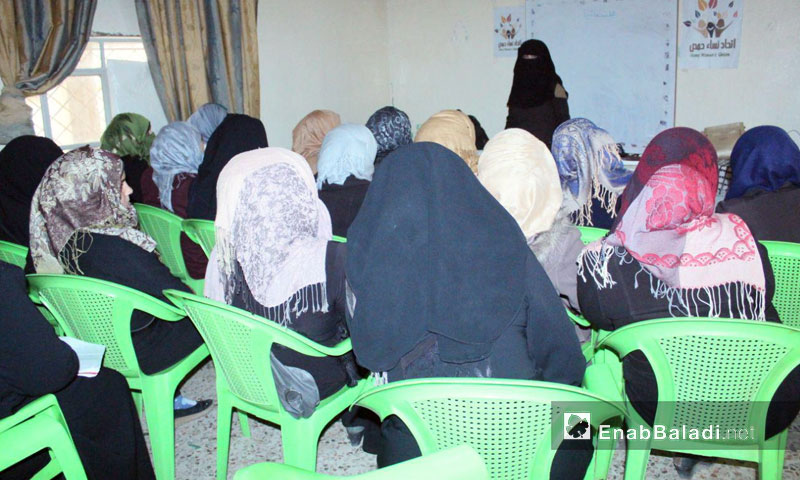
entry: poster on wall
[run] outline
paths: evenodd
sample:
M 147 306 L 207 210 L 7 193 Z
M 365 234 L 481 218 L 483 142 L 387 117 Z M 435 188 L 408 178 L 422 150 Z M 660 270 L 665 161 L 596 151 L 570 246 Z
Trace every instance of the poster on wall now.
M 679 30 L 679 68 L 686 69 L 737 68 L 741 41 L 742 9 L 744 0 L 682 0 Z
M 518 47 L 526 40 L 525 15 L 525 5 L 520 6 L 500 7 L 494 8 L 493 14 L 494 32 L 494 57 L 516 57 Z

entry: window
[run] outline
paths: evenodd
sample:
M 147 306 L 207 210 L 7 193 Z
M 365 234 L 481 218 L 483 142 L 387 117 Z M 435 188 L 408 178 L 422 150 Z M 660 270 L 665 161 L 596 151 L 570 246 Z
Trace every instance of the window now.
M 75 70 L 63 82 L 46 93 L 38 96 L 27 97 L 26 101 L 33 111 L 33 121 L 36 134 L 49 137 L 65 150 L 88 144 L 99 145 L 99 139 L 112 117 L 113 92 L 109 85 L 109 61 L 113 65 L 115 61 L 136 62 L 146 65 L 147 60 L 142 41 L 137 37 L 93 37 L 87 44 L 86 48 Z

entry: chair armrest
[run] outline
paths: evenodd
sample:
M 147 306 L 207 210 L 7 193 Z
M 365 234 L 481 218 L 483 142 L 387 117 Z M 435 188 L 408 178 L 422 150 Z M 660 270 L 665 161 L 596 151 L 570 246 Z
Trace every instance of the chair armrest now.
M 21 408 L 20 410 L 8 417 L 0 419 L 0 433 L 9 429 L 53 407 L 57 407 L 60 415 L 60 410 L 55 396 L 51 394 L 46 394 Z

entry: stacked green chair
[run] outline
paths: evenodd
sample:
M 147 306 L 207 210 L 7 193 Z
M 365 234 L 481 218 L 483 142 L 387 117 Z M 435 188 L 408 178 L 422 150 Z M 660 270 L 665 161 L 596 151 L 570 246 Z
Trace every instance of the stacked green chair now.
M 800 330 L 774 323 L 724 319 L 693 318 L 679 319 L 672 318 L 639 322 L 614 331 L 600 341 L 598 348 L 609 348 L 620 358 L 636 350 L 643 351 L 654 371 L 658 388 L 658 406 L 654 424 L 669 428 L 683 426 L 704 428 L 717 424 L 725 434 L 730 427 L 736 429 L 754 427 L 755 438 L 737 442 L 708 440 L 655 440 L 650 426 L 629 406 L 626 418 L 627 428 L 650 430 L 650 439 L 627 440 L 626 480 L 645 478 L 650 449 L 654 449 L 732 459 L 758 463 L 760 479 L 781 479 L 788 429 L 768 439 L 764 438 L 767 409 L 776 390 L 789 373 L 800 364 Z M 624 397 L 624 383 L 621 379 L 616 383 L 619 396 Z M 594 379 L 596 384 L 612 383 Z
M 762 243 L 767 249 L 770 262 L 774 272 L 776 288 L 773 299 L 773 303 L 783 323 L 800 329 L 800 244 L 775 241 L 763 241 Z
M 272 375 L 270 354 L 273 344 L 278 344 L 302 354 L 316 357 L 340 356 L 353 350 L 349 338 L 332 347 L 326 347 L 269 320 L 228 305 L 184 292 L 165 290 L 165 295 L 188 314 L 208 346 L 215 364 L 218 402 L 217 479 L 226 479 L 230 438 L 231 419 L 233 408 L 281 426 L 284 463 L 306 470 L 315 471 L 318 439 L 324 427 L 338 415 L 349 407 L 367 384 L 367 380 L 363 380 L 355 387 L 344 387 L 337 393 L 321 401 L 311 417 L 298 419 L 291 416 L 281 405 Z
M 0 241 L 0 261 L 1 261 L 15 265 L 21 268 L 25 268 L 27 253 L 28 255 L 28 248 L 17 244 L 5 241 Z
M 174 458 L 174 424 L 173 399 L 179 383 L 208 356 L 208 349 L 203 344 L 184 359 L 166 370 L 150 375 L 141 372 L 132 342 L 130 320 L 133 309 L 142 311 L 164 321 L 178 321 L 186 316 L 182 310 L 136 290 L 109 282 L 92 278 L 73 275 L 27 275 L 32 300 L 42 303 L 51 311 L 66 335 L 107 346 L 103 365 L 117 371 L 125 377 L 131 390 L 138 409 L 144 405 L 153 454 L 155 470 L 158 480 L 173 480 L 175 471 Z
M 314 473 L 283 464 L 269 463 L 256 464 L 240 470 L 235 475 L 235 480 L 269 480 L 273 479 L 290 480 L 330 480 L 337 479 L 372 480 L 489 480 L 488 472 L 480 456 L 469 446 L 463 445 L 367 473 L 348 477 L 332 476 Z
M 423 456 L 462 444 L 469 445 L 477 451 L 485 463 L 492 479 L 530 479 L 549 478 L 552 460 L 564 437 L 564 414 L 577 407 L 575 412 L 591 414 L 591 426 L 597 426 L 607 420 L 620 417 L 624 414 L 620 408 L 595 394 L 583 389 L 554 383 L 520 380 L 464 378 L 431 378 L 396 382 L 367 391 L 355 403 L 372 410 L 383 420 L 392 415 L 399 417 L 411 431 Z M 586 478 L 605 478 L 606 472 L 599 469 L 593 461 Z
M 44 449 L 48 450 L 52 460 L 32 478 L 36 480 L 51 479 L 61 472 L 67 480 L 83 480 L 87 478 L 67 425 L 54 395 L 48 394 L 33 401 L 12 415 L 0 420 L 0 472 L 22 460 Z
M 156 241 L 156 249 L 160 256 L 161 261 L 169 268 L 171 274 L 190 287 L 193 291 L 202 294 L 204 279 L 192 279 L 186 268 L 180 243 L 180 237 L 183 232 L 182 218 L 166 210 L 141 203 L 133 204 L 136 209 L 141 229 Z
M 579 226 L 577 227 L 581 234 L 581 240 L 584 245 L 587 245 L 599 239 L 608 234 L 608 230 L 601 228 L 585 226 Z
M 210 220 L 198 219 L 184 219 L 182 222 L 182 227 L 185 234 L 194 242 L 200 245 L 207 257 L 210 257 L 212 251 L 215 245 L 216 240 L 214 222 Z

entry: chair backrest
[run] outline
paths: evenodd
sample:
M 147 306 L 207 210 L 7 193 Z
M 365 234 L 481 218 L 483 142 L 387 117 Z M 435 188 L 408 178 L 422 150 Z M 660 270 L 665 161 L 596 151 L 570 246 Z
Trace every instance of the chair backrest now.
M 464 444 L 471 446 L 480 454 L 493 479 L 524 479 L 547 478 L 554 454 L 564 437 L 564 414 L 577 405 L 580 413 L 590 413 L 592 426 L 624 414 L 620 408 L 594 394 L 582 389 L 553 383 L 521 380 L 457 378 L 432 378 L 395 382 L 372 390 L 362 395 L 355 403 L 373 410 L 383 419 L 390 415 L 397 415 L 410 430 L 417 442 L 423 455 Z
M 348 477 L 333 476 L 306 471 L 285 464 L 267 463 L 258 464 L 243 468 L 236 473 L 235 480 L 266 480 L 270 479 L 317 480 L 349 479 L 356 480 L 404 480 L 408 479 L 421 480 L 489 480 L 488 472 L 481 458 L 476 451 L 467 445 L 463 445 L 362 474 Z
M 273 342 L 282 345 L 303 354 L 320 357 L 326 355 L 315 348 L 316 344 L 303 336 L 267 319 L 226 304 L 188 293 L 174 290 L 166 290 L 165 295 L 186 312 L 205 341 L 217 369 L 218 376 L 221 372 L 228 387 L 234 395 L 246 401 L 271 411 L 278 412 L 280 407 L 271 369 L 270 353 Z
M 184 281 L 190 278 L 184 262 L 183 255 L 180 244 L 180 236 L 183 230 L 181 217 L 163 209 L 140 203 L 134 204 L 141 229 L 156 241 L 156 248 L 162 261 L 169 269 L 172 275 Z
M 27 276 L 32 298 L 44 304 L 52 314 L 66 335 L 90 342 L 105 345 L 106 349 L 103 365 L 118 371 L 126 377 L 139 377 L 139 368 L 131 338 L 130 318 L 133 310 L 140 310 L 165 320 L 177 320 L 184 317 L 183 311 L 153 297 L 133 289 L 107 281 L 74 275 L 43 275 L 38 274 Z
M 184 219 L 182 222 L 183 231 L 192 241 L 200 245 L 207 257 L 209 257 L 215 245 L 216 240 L 214 222 L 210 220 L 200 219 Z
M 703 428 L 717 424 L 724 433 L 727 428 L 740 428 L 745 425 L 757 427 L 763 439 L 767 407 L 780 384 L 791 371 L 800 364 L 800 330 L 775 323 L 725 319 L 693 318 L 672 318 L 639 322 L 610 333 L 599 344 L 598 348 L 610 347 L 621 358 L 634 350 L 640 350 L 647 358 L 654 371 L 658 387 L 658 408 L 654 423 L 667 426 L 676 425 Z
M 0 241 L 0 261 L 8 263 L 24 268 L 26 263 L 26 259 L 28 252 L 28 247 L 5 241 Z
M 776 288 L 773 300 L 773 304 L 777 310 L 782 323 L 795 327 L 800 328 L 800 244 L 774 241 L 763 241 L 762 243 L 767 249 L 770 262 L 774 272 Z
M 577 226 L 581 234 L 581 241 L 586 245 L 599 239 L 606 235 L 608 233 L 607 229 L 585 226 Z

